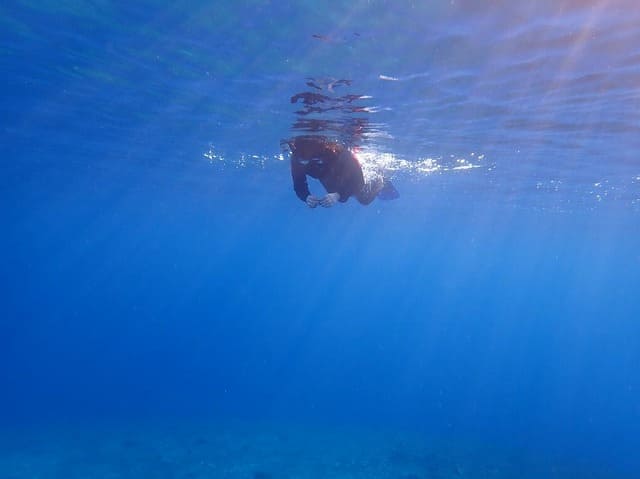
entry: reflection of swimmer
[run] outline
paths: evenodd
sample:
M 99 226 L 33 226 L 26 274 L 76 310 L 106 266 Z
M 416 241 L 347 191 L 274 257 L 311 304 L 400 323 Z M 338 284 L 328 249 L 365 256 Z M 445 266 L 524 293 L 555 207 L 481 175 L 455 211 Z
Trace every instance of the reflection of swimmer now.
M 389 180 L 385 179 L 380 172 L 369 169 L 363 170 L 354 153 L 345 147 L 337 143 L 320 136 L 299 136 L 285 142 L 289 145 L 291 152 L 291 170 L 295 194 L 310 207 L 314 208 L 319 204 L 324 207 L 332 207 L 337 201 L 346 202 L 350 196 L 355 196 L 361 204 L 367 205 L 373 201 L 376 196 L 382 199 L 394 199 L 398 197 L 398 193 Z M 327 191 L 326 195 L 322 197 L 316 197 L 310 193 L 307 180 L 307 176 L 318 179 Z

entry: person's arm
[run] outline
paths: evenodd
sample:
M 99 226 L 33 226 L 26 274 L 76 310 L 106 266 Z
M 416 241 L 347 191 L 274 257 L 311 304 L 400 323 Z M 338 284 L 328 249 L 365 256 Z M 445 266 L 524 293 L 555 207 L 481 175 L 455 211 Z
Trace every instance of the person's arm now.
M 293 183 L 294 190 L 297 196 L 304 202 L 306 202 L 308 196 L 310 196 L 310 193 L 307 180 L 306 173 L 303 166 L 299 162 L 292 158 L 291 163 L 291 171 Z
M 308 187 L 307 176 L 305 170 L 302 165 L 292 159 L 291 164 L 291 168 L 294 190 L 297 196 L 311 208 L 315 208 L 319 204 L 320 200 L 311 194 Z
M 339 154 L 339 170 L 340 186 L 338 190 L 340 194 L 339 202 L 346 202 L 350 196 L 358 194 L 361 190 L 364 184 L 362 169 L 355 155 L 350 150 L 346 149 Z

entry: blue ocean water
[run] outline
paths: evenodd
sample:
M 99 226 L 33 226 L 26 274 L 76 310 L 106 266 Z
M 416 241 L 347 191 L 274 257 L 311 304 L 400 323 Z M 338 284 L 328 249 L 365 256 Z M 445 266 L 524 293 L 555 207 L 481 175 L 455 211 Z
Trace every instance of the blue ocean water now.
M 138 477 L 187 478 L 632 478 L 640 476 L 640 159 L 640 11 L 632 0 L 352 2 L 25 1 L 0 5 L 0 144 L 1 284 L 0 329 L 0 478 Z M 311 132 L 322 133 L 357 147 L 360 157 L 385 169 L 401 194 L 398 200 L 361 205 L 353 199 L 329 209 L 310 209 L 293 194 L 287 153 L 280 140 Z M 291 98 L 305 91 L 325 95 L 321 110 L 308 111 Z

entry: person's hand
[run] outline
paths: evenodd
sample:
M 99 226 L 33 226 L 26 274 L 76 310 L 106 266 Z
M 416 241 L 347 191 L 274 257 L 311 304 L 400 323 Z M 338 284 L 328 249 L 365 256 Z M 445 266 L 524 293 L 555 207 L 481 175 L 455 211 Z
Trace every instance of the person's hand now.
M 326 208 L 333 206 L 338 201 L 340 197 L 339 193 L 335 192 L 333 193 L 329 193 L 319 200 L 321 206 L 325 207 Z
M 314 208 L 320 203 L 320 199 L 312 195 L 308 195 L 306 199 L 306 203 L 310 208 Z

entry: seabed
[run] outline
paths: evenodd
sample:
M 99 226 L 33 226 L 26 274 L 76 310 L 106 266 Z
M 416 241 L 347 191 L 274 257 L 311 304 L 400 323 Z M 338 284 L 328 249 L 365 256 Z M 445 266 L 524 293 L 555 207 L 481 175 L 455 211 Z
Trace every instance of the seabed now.
M 446 440 L 398 431 L 296 424 L 292 426 L 275 423 L 209 423 L 205 424 L 183 423 L 153 423 L 119 426 L 110 425 L 90 428 L 63 426 L 44 429 L 31 428 L 2 433 L 0 440 L 0 478 L 5 479 L 78 479 L 82 478 L 127 479 L 139 478 L 158 479 L 321 479 L 532 479 L 555 478 L 607 479 L 624 477 L 597 472 L 588 467 L 556 458 L 542 458 L 531 451 L 507 450 L 478 441 Z

